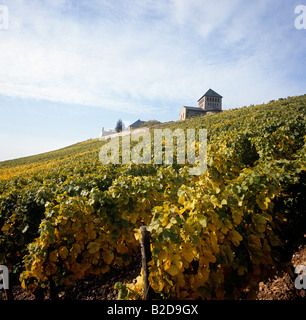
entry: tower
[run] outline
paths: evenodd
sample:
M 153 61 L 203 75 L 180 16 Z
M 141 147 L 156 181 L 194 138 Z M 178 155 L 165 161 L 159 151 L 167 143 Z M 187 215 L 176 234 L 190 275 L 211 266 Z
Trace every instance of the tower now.
M 218 111 L 222 111 L 222 99 L 223 97 L 210 88 L 198 101 L 198 107 L 204 110 L 205 111 L 210 111 L 214 112 Z

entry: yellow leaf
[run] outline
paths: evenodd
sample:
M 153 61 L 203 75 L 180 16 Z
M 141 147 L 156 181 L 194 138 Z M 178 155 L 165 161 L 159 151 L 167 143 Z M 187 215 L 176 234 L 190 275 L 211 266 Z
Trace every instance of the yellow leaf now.
M 51 263 L 47 265 L 46 270 L 46 275 L 48 275 L 48 276 L 56 273 L 57 269 L 57 265 L 56 267 L 55 263 L 51 262 Z
M 213 205 L 215 209 L 217 205 L 218 206 L 219 203 L 217 198 L 213 195 L 210 197 L 210 201 Z
M 165 260 L 167 258 L 167 254 L 166 251 L 161 251 L 159 254 L 159 259 L 161 260 Z
M 181 260 L 177 260 L 176 262 L 175 260 L 175 265 L 179 270 L 182 269 L 183 265 L 182 261 Z
M 198 274 L 195 276 L 196 280 L 196 285 L 203 285 L 208 280 L 209 276 L 210 273 L 209 268 L 202 268 L 198 270 Z
M 164 286 L 164 282 L 162 280 L 160 283 L 159 281 L 158 292 L 161 292 L 163 290 Z
M 166 271 L 170 268 L 171 264 L 171 261 L 167 260 L 164 265 L 164 270 Z
M 172 275 L 176 275 L 183 267 L 183 263 L 181 260 L 181 259 L 180 255 L 176 254 L 170 254 L 167 261 L 165 262 L 164 266 L 164 270 L 171 274 Z
M 66 259 L 67 255 L 68 257 L 68 253 L 69 253 L 67 248 L 65 247 L 61 247 L 59 250 L 59 254 L 60 256 L 63 260 Z
M 137 241 L 140 241 L 141 239 L 141 233 L 140 229 L 136 229 L 135 227 L 134 232 L 135 230 L 134 236 Z
M 184 274 L 180 273 L 178 275 L 177 285 L 182 288 L 183 287 L 184 287 L 186 283 L 184 278 Z
M 56 250 L 55 250 L 51 252 L 49 256 L 49 260 L 53 262 L 56 262 L 57 260 L 57 258 L 58 254 Z
M 85 272 L 85 271 L 82 265 L 78 263 L 74 263 L 72 266 L 71 270 L 74 274 L 74 276 L 78 279 L 82 278 Z
M 210 262 L 214 262 L 212 263 L 216 262 L 216 258 L 212 253 L 211 251 L 207 250 L 204 249 L 203 252 L 203 256 L 205 263 L 203 264 L 208 264 Z
M 241 240 L 243 239 L 241 235 L 235 230 L 234 230 L 231 232 L 232 238 L 231 240 L 235 246 L 238 246 Z
M 249 246 L 258 247 L 256 248 L 261 248 L 262 244 L 261 246 L 261 241 L 259 237 L 257 235 L 251 234 L 248 236 L 248 240 Z
M 112 252 L 106 251 L 102 253 L 103 260 L 109 265 L 111 264 L 114 258 L 114 254 Z
M 192 243 L 186 242 L 188 243 L 183 243 L 181 247 L 182 249 L 181 253 L 183 257 L 186 261 L 190 263 L 194 258 L 197 254 L 197 252 Z
M 21 284 L 21 286 L 23 289 L 27 289 L 26 288 L 25 280 L 23 280 Z
M 227 205 L 227 201 L 228 200 L 224 199 L 221 201 L 221 205 Z
M 121 257 L 116 257 L 115 263 L 119 266 L 122 266 L 123 265 L 123 261 Z
M 178 203 L 182 205 L 184 204 L 185 200 L 185 196 L 183 195 L 181 195 L 178 200 Z
M 72 228 L 75 233 L 79 232 L 79 231 L 81 227 L 81 223 L 77 221 L 73 223 Z
M 219 250 L 218 242 L 218 238 L 215 231 L 214 230 L 211 234 L 210 239 L 211 245 L 213 250 L 215 254 L 218 254 L 220 249 Z
M 238 212 L 237 209 L 233 209 L 234 211 L 232 212 L 232 216 L 233 220 L 237 225 L 240 224 L 243 216 L 243 212 L 239 210 Z
M 128 252 L 128 249 L 126 245 L 122 244 L 118 244 L 116 248 L 117 252 L 121 254 L 124 254 Z
M 186 261 L 190 263 L 190 261 L 191 263 L 194 257 L 192 253 L 192 252 L 184 250 L 183 252 L 182 250 L 182 255 Z
M 265 210 L 267 210 L 270 202 L 272 201 L 267 197 L 264 199 L 260 197 L 257 197 L 256 202 L 260 208 L 260 209 Z
M 96 232 L 94 230 L 90 230 L 88 233 L 88 235 L 89 239 L 90 239 L 94 240 L 96 237 Z
M 167 271 L 170 275 L 175 276 L 179 273 L 179 270 L 176 265 L 171 265 L 167 270 Z
M 95 242 L 90 242 L 87 246 L 87 248 L 90 254 L 94 254 L 95 252 L 99 251 L 99 243 Z
M 73 244 L 73 245 L 70 251 L 73 253 L 77 254 L 81 253 L 81 246 L 77 243 Z

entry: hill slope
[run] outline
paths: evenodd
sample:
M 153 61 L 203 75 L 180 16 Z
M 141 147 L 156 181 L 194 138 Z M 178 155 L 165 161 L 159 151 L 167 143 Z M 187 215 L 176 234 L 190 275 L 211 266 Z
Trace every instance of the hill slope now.
M 260 130 L 265 131 L 267 134 L 272 133 L 274 128 L 281 127 L 287 120 L 302 126 L 305 118 L 305 108 L 306 100 L 306 95 L 282 99 L 265 104 L 224 111 L 220 114 L 190 118 L 182 122 L 178 121 L 153 126 L 152 129 L 159 128 L 163 129 L 167 128 L 174 130 L 178 128 L 185 129 L 191 128 L 194 129 L 205 128 L 208 132 L 208 139 L 213 139 L 228 133 L 235 135 L 238 131 L 253 131 L 255 126 L 257 126 L 256 132 L 260 134 Z M 14 171 L 16 175 L 34 168 L 38 169 L 55 161 L 69 162 L 69 158 L 93 156 L 96 156 L 104 142 L 100 142 L 99 138 L 82 142 L 53 151 L 45 153 L 17 159 L 0 162 L 0 179 L 3 179 L 5 174 L 9 174 L 5 170 Z M 277 123 L 278 119 L 282 119 L 282 122 Z
M 142 225 L 148 225 L 152 236 L 152 262 L 150 268 L 150 284 L 159 298 L 239 298 L 242 289 L 248 288 L 250 298 L 258 288 L 259 281 L 269 276 L 269 270 L 284 269 L 290 267 L 292 248 L 305 232 L 305 162 L 306 95 L 280 100 L 266 104 L 225 111 L 219 114 L 159 125 L 153 128 L 208 129 L 207 170 L 202 176 L 189 176 L 186 165 L 103 165 L 99 160 L 99 151 L 104 142 L 96 140 L 88 141 L 49 153 L 0 163 L 0 263 L 8 266 L 16 283 L 20 279 L 22 286 L 35 293 L 39 287 L 64 289 L 75 285 L 77 281 L 89 275 L 103 275 L 121 266 L 128 265 L 137 254 L 139 245 L 135 231 Z M 117 284 L 121 298 L 137 298 L 141 291 L 141 276 L 135 285 Z

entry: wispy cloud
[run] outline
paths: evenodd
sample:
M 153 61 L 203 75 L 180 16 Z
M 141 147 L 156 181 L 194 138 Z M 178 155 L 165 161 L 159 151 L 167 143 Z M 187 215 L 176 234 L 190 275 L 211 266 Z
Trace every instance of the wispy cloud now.
M 191 103 L 209 87 L 219 90 L 226 98 L 228 105 L 240 104 L 244 101 L 258 98 L 259 92 L 263 99 L 280 94 L 284 88 L 297 92 L 303 88 L 296 83 L 286 83 L 286 66 L 279 67 L 288 57 L 290 50 L 301 52 L 293 42 L 297 39 L 283 38 L 290 32 L 291 17 L 287 11 L 275 12 L 275 1 L 255 1 L 251 3 L 239 0 L 227 1 L 174 0 L 164 1 L 63 1 L 33 1 L 13 0 L 8 3 L 10 15 L 10 29 L 0 33 L 0 94 L 4 95 L 86 105 L 113 110 L 123 110 L 133 113 L 159 111 L 167 105 Z M 288 20 L 278 22 L 273 18 L 273 14 Z M 157 105 L 156 101 L 163 101 L 163 105 Z

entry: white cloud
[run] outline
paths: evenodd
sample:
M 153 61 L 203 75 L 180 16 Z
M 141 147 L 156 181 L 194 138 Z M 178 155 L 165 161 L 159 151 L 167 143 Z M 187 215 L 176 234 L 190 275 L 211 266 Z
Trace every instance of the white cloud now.
M 229 104 L 258 97 L 258 91 L 264 99 L 266 95 L 275 94 L 284 89 L 283 71 L 276 68 L 277 62 L 283 61 L 290 48 L 290 38 L 284 46 L 286 49 L 275 55 L 280 45 L 272 41 L 275 37 L 281 39 L 281 32 L 274 29 L 269 33 L 261 19 L 264 12 L 268 11 L 271 1 L 258 0 L 252 4 L 236 0 L 230 2 L 226 1 L 175 0 L 165 1 L 98 1 L 82 2 L 82 6 L 73 1 L 9 1 L 10 19 L 10 29 L 0 33 L 0 94 L 4 95 L 94 106 L 114 110 L 121 110 L 124 105 L 126 112 L 137 113 L 162 111 L 162 106 L 158 108 L 155 101 L 163 101 L 165 105 L 174 103 L 185 104 L 195 101 L 210 86 L 225 96 Z M 295 84 L 287 85 L 287 89 L 294 88 Z

